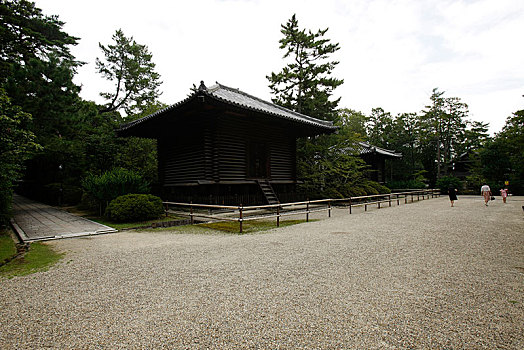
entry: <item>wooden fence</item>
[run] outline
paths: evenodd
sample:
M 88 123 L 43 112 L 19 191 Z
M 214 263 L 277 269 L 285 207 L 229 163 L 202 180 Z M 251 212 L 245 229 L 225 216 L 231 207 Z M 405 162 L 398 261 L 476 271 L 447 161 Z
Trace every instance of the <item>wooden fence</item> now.
M 383 204 L 387 204 L 390 208 L 395 200 L 398 207 L 402 200 L 406 203 L 428 199 L 440 196 L 440 191 L 436 189 L 426 189 L 424 190 L 411 190 L 395 193 L 353 197 L 338 199 L 332 199 L 310 200 L 299 202 L 264 205 L 244 206 L 241 204 L 237 206 L 203 204 L 172 202 L 163 202 L 167 216 L 169 212 L 183 216 L 189 216 L 191 225 L 195 223 L 195 218 L 199 218 L 216 221 L 237 221 L 239 224 L 239 233 L 243 233 L 243 222 L 246 221 L 272 218 L 276 218 L 276 226 L 280 227 L 280 218 L 293 215 L 305 215 L 307 223 L 311 213 L 318 212 L 327 211 L 329 218 L 334 207 L 342 207 L 347 209 L 349 214 L 352 214 L 353 208 L 363 206 L 366 212 L 369 205 L 376 205 L 379 210 Z M 178 210 L 173 210 L 173 208 L 178 208 Z

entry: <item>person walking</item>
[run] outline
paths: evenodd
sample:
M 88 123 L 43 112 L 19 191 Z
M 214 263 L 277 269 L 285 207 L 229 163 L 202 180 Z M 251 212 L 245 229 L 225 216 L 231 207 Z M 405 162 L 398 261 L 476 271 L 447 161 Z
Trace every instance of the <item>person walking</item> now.
M 489 202 L 491 196 L 491 192 L 490 187 L 486 184 L 481 187 L 481 195 L 483 195 L 485 203 L 485 206 L 488 206 L 488 202 Z
M 500 190 L 500 193 L 502 197 L 504 205 L 506 202 L 506 201 L 508 194 L 508 189 L 506 188 Z
M 454 186 L 450 185 L 448 189 L 448 195 L 451 203 L 451 207 L 454 207 L 454 201 L 457 200 L 457 190 Z

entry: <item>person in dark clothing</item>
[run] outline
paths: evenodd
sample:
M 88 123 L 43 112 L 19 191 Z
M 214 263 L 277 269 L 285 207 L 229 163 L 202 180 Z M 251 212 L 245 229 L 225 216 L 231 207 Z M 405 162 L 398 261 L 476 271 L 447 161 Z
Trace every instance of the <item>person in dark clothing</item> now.
M 457 200 L 457 189 L 455 187 L 451 186 L 448 189 L 448 193 L 451 204 L 451 207 L 455 206 L 454 205 L 454 201 Z

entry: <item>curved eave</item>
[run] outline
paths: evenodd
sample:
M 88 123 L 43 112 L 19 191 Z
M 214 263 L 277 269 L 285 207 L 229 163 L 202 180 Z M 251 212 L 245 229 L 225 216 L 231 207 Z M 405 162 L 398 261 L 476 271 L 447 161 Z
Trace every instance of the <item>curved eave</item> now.
M 271 112 L 266 110 L 257 108 L 223 98 L 215 95 L 205 90 L 199 90 L 181 101 L 142 118 L 136 120 L 122 125 L 117 130 L 117 134 L 122 137 L 131 136 L 138 134 L 133 131 L 141 125 L 145 123 L 159 118 L 166 114 L 175 110 L 201 96 L 212 99 L 220 103 L 221 103 L 245 110 L 274 117 L 305 126 L 315 130 L 317 134 L 324 133 L 334 133 L 339 128 L 329 123 L 331 122 L 320 123 L 313 118 L 285 109 L 290 113 L 297 117 L 292 117 L 288 115 Z M 284 107 L 273 105 L 280 109 Z

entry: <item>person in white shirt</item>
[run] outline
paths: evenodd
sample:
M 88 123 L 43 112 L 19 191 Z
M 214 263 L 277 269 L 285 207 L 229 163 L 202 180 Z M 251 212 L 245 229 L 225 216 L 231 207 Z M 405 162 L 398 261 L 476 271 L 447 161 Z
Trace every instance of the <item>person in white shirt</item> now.
M 488 202 L 489 202 L 491 196 L 491 192 L 490 187 L 486 184 L 481 187 L 481 193 L 484 197 L 485 205 L 488 206 Z

